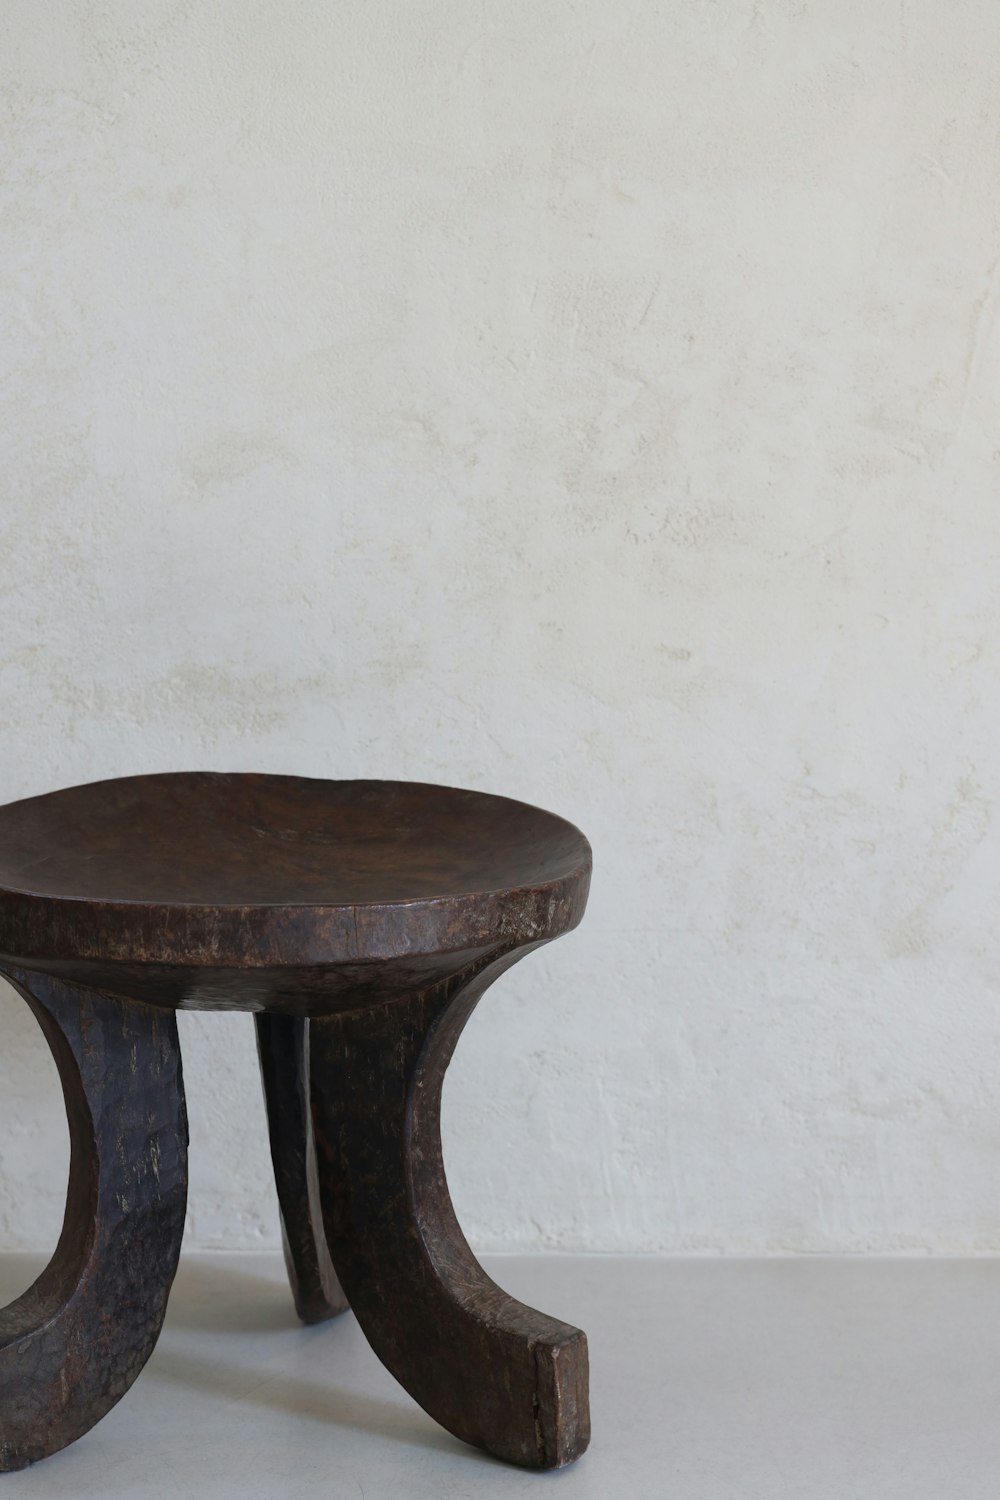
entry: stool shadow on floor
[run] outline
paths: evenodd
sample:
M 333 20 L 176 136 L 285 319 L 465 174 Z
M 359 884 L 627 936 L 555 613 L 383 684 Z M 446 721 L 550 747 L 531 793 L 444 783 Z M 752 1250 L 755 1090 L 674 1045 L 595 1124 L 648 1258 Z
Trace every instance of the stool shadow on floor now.
M 289 1340 L 313 1352 L 319 1339 L 327 1345 L 331 1372 L 335 1371 L 338 1354 L 353 1358 L 363 1341 L 353 1318 L 340 1318 L 314 1327 L 303 1327 L 296 1316 L 284 1278 L 263 1276 L 250 1268 L 234 1270 L 231 1258 L 224 1264 L 200 1259 L 181 1261 L 161 1338 L 144 1374 L 142 1384 L 164 1381 L 209 1393 L 220 1406 L 251 1405 L 276 1413 L 363 1432 L 392 1441 L 452 1454 L 491 1465 L 499 1461 L 451 1436 L 413 1403 L 382 1398 L 325 1382 L 311 1382 L 275 1369 L 254 1368 L 240 1352 L 240 1337 L 277 1335 L 287 1349 Z M 212 1348 L 224 1349 L 227 1334 L 233 1339 L 233 1362 L 203 1357 L 187 1348 L 190 1333 L 213 1333 Z M 365 1358 L 374 1358 L 364 1346 Z
M 8 1251 L 0 1255 L 0 1307 L 6 1306 L 30 1287 L 41 1273 L 51 1258 L 52 1251 L 45 1253 Z
M 220 1406 L 251 1404 L 279 1414 L 361 1431 L 395 1442 L 452 1453 L 466 1462 L 472 1460 L 493 1465 L 501 1462 L 485 1452 L 474 1450 L 440 1429 L 418 1408 L 409 1411 L 400 1404 L 331 1385 L 307 1382 L 281 1373 L 262 1373 L 257 1381 L 246 1371 L 221 1362 L 197 1358 L 188 1353 L 166 1347 L 170 1341 L 166 1330 L 154 1357 L 150 1359 L 145 1381 L 165 1380 L 206 1391 Z
M 229 1334 L 255 1334 L 280 1333 L 295 1330 L 309 1334 L 297 1318 L 283 1269 L 277 1269 L 274 1277 L 262 1275 L 250 1267 L 233 1269 L 231 1256 L 223 1263 L 215 1264 L 210 1256 L 181 1259 L 171 1294 L 164 1326 L 164 1337 L 171 1329 L 200 1330 Z M 335 1319 L 328 1325 L 321 1325 L 330 1336 L 335 1337 L 338 1326 Z

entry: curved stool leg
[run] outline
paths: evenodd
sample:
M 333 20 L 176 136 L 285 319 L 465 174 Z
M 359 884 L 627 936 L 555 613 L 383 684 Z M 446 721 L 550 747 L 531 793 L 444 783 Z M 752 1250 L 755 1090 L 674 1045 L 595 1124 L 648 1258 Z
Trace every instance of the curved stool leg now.
M 379 1358 L 425 1410 L 456 1436 L 526 1468 L 554 1468 L 578 1458 L 589 1442 L 587 1343 L 583 1332 L 514 1301 L 485 1274 L 464 1238 L 450 1201 L 442 1159 L 439 1116 L 443 1077 L 461 1031 L 486 985 L 514 959 L 507 958 L 441 985 L 381 1005 L 311 1022 L 311 1090 L 323 1212 L 331 1255 L 358 1321 Z
M 19 1469 L 68 1445 L 95 1425 L 129 1389 L 157 1342 L 179 1254 L 186 1207 L 187 1125 L 175 1014 L 14 969 L 1 972 L 28 1001 L 52 1050 L 65 1095 L 71 1142 L 69 1185 L 63 1229 L 51 1262 L 32 1287 L 0 1313 L 0 1470 Z
M 309 1020 L 298 1017 L 259 1013 L 255 1016 L 259 1059 L 268 1120 L 271 1151 L 278 1197 L 286 1268 L 298 1317 L 306 1324 L 319 1323 L 345 1311 L 349 1305 L 333 1268 L 323 1230 L 309 1100 Z

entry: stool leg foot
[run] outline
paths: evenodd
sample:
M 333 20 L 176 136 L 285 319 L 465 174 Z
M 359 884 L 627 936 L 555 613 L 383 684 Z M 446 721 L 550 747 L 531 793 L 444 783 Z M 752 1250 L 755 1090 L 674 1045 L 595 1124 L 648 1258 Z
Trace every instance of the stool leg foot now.
M 64 1227 L 50 1264 L 30 1289 L 0 1313 L 0 1470 L 15 1470 L 56 1452 L 90 1430 L 128 1390 L 156 1345 L 179 1255 L 186 1207 L 187 1125 L 175 1014 L 13 969 L 2 972 L 30 1005 L 50 1046 L 64 1090 L 71 1140 L 71 1161 Z
M 554 1468 L 578 1458 L 589 1442 L 587 1342 L 583 1332 L 518 1303 L 487 1277 L 465 1240 L 451 1204 L 442 1161 L 439 1116 L 443 1077 L 461 1030 L 484 989 L 514 958 L 467 970 L 456 979 L 378 1006 L 311 1021 L 311 1091 L 323 1212 L 331 1255 L 358 1321 L 379 1358 L 424 1409 L 455 1436 L 527 1468 Z
M 306 1324 L 319 1323 L 347 1310 L 348 1303 L 331 1261 L 323 1228 L 309 1098 L 309 1019 L 275 1014 L 255 1015 L 259 1059 L 268 1120 L 271 1151 L 278 1197 L 286 1268 L 298 1317 Z

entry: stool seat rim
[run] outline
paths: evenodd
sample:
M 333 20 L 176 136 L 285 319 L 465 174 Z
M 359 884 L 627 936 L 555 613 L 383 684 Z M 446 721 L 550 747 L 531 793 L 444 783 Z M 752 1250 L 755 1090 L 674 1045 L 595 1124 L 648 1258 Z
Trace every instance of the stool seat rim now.
M 115 962 L 239 968 L 374 962 L 395 957 L 542 941 L 574 927 L 582 915 L 592 866 L 589 842 L 573 823 L 535 806 L 493 794 L 423 782 L 325 779 L 264 773 L 162 772 L 87 783 L 0 806 L 0 955 L 8 961 L 83 958 Z

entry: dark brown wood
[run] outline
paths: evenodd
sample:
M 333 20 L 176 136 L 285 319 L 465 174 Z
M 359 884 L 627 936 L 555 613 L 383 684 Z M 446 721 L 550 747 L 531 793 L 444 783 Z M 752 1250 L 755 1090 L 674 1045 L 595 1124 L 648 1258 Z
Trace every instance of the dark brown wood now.
M 52 1050 L 65 1096 L 71 1139 L 71 1166 L 63 1230 L 51 1262 L 34 1285 L 0 1314 L 0 1471 L 15 1470 L 60 1450 L 90 1429 L 125 1394 L 147 1361 L 159 1335 L 181 1246 L 187 1191 L 187 1127 L 175 1017 L 148 1006 L 135 1005 L 11 968 L 3 972 L 28 1001 Z
M 578 1458 L 590 1440 L 587 1339 L 581 1331 L 520 1304 L 500 1289 L 478 1264 L 457 1222 L 444 1175 L 439 1122 L 443 1078 L 461 1030 L 487 985 L 522 954 L 513 951 L 489 963 L 474 965 L 438 985 L 345 1015 L 311 1021 L 311 1088 L 324 1222 L 333 1260 L 360 1325 L 380 1360 L 431 1416 L 458 1437 L 524 1467 L 554 1468 Z
M 259 1014 L 255 1017 L 262 1082 L 264 1090 L 286 1266 L 298 1317 L 306 1324 L 322 1322 L 345 1311 L 349 1305 L 331 1261 L 323 1228 L 314 1138 L 310 1112 L 309 1075 L 309 1019 L 282 1015 Z
M 74 977 L 111 988 L 143 982 L 151 965 L 157 982 L 152 999 L 172 1006 L 218 1009 L 224 982 L 232 1008 L 289 1009 L 301 1014 L 340 1008 L 345 989 L 339 970 L 375 963 L 433 968 L 438 955 L 565 932 L 582 916 L 590 867 L 589 845 L 577 829 L 554 815 L 506 798 L 424 784 L 365 781 L 330 782 L 297 777 L 180 773 L 97 782 L 0 807 L 0 951 Z M 311 992 L 306 1009 L 287 1003 L 303 970 Z M 275 984 L 274 1005 L 260 980 Z M 325 1004 L 324 975 L 335 1000 Z
M 457 1435 L 524 1467 L 555 1467 L 580 1455 L 589 1440 L 586 1341 L 582 1332 L 514 1302 L 483 1273 L 457 1225 L 445 1182 L 438 1125 L 442 1078 L 461 1028 L 488 984 L 523 953 L 575 927 L 584 910 L 590 874 L 590 846 L 574 826 L 537 808 L 484 794 L 422 784 L 182 773 L 95 783 L 0 808 L 0 962 L 35 1007 L 60 1065 L 75 1146 L 66 1226 L 52 1265 L 35 1287 L 0 1317 L 0 1467 L 30 1462 L 81 1435 L 126 1390 L 156 1341 L 183 1222 L 183 1102 L 173 1009 L 239 1008 L 254 1012 L 290 1284 L 299 1314 L 311 1323 L 352 1307 L 379 1357 L 432 1415 Z M 26 1385 L 10 1362 L 28 1350 Z

